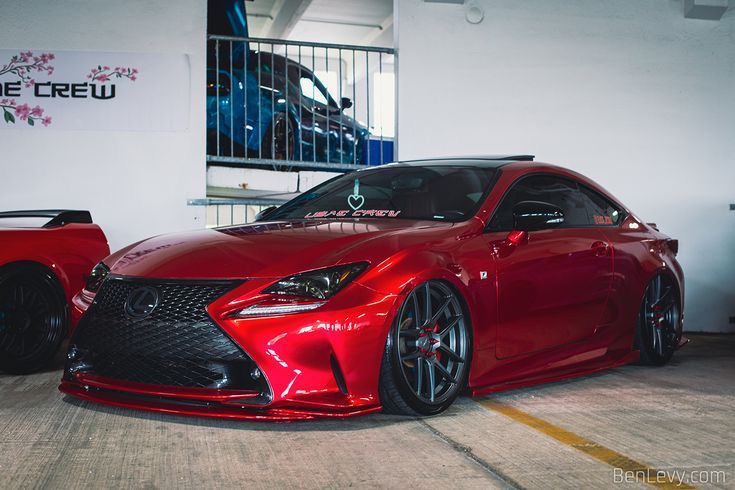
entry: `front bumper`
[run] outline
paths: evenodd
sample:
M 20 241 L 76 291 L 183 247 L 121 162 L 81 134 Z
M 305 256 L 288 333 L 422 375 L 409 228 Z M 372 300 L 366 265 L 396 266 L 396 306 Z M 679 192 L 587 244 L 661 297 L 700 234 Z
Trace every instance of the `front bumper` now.
M 379 293 L 356 283 L 350 285 L 321 308 L 308 312 L 270 317 L 236 318 L 219 312 L 231 310 L 232 303 L 241 302 L 248 289 L 262 290 L 263 283 L 253 280 L 212 302 L 205 310 L 219 329 L 241 349 L 262 374 L 266 389 L 239 386 L 235 389 L 200 386 L 194 387 L 134 381 L 116 371 L 113 376 L 68 363 L 59 389 L 66 394 L 83 399 L 123 407 L 176 414 L 248 420 L 300 420 L 318 417 L 345 417 L 363 414 L 381 410 L 378 394 L 379 371 L 386 338 L 397 302 L 396 296 Z M 70 343 L 70 349 L 75 348 L 85 325 L 86 314 Z

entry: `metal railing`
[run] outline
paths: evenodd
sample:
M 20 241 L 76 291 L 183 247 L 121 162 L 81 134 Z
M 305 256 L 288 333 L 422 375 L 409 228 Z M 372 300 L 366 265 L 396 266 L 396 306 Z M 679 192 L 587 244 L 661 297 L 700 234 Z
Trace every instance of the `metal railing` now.
M 286 200 L 268 199 L 257 199 L 253 198 L 239 199 L 206 198 L 204 199 L 188 199 L 187 204 L 191 206 L 203 206 L 205 210 L 205 224 L 207 228 L 234 225 L 246 224 L 254 222 L 256 214 L 270 206 L 283 204 Z
M 306 169 L 350 170 L 393 161 L 393 130 L 395 123 L 395 86 L 390 81 L 394 71 L 395 54 L 394 49 L 213 35 L 208 38 L 207 106 L 207 162 L 211 165 L 270 167 L 279 170 Z

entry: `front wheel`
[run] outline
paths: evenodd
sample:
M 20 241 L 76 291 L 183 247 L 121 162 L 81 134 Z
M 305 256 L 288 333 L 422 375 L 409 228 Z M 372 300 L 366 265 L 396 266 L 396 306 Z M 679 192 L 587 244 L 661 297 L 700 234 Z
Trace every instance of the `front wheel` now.
M 681 338 L 681 309 L 678 289 L 672 278 L 663 274 L 658 274 L 647 286 L 639 313 L 634 347 L 640 351 L 640 363 L 647 365 L 664 365 L 670 360 Z
M 266 132 L 262 142 L 262 154 L 264 158 L 276 160 L 293 160 L 295 153 L 295 135 L 292 123 L 286 114 L 276 114 L 273 118 L 272 124 Z
M 11 266 L 0 272 L 0 370 L 13 374 L 27 374 L 45 367 L 54 357 L 64 337 L 66 328 L 67 308 L 63 293 L 55 277 L 49 272 L 39 267 L 27 266 Z
M 471 358 L 471 330 L 458 295 L 444 282 L 431 280 L 419 285 L 405 298 L 387 338 L 381 369 L 379 393 L 384 412 L 406 415 L 433 415 L 441 412 L 451 405 L 466 384 Z

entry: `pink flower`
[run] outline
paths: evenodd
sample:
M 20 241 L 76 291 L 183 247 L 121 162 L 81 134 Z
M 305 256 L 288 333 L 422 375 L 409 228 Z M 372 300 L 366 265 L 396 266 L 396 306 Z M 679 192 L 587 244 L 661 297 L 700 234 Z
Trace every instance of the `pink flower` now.
M 14 99 L 10 99 L 10 103 L 9 101 L 10 106 L 15 106 L 16 104 L 16 100 Z
M 30 108 L 27 104 L 23 104 L 16 107 L 15 108 L 15 113 L 17 117 L 21 120 L 27 120 L 29 116 L 30 112 Z
M 48 53 L 48 58 L 49 60 L 53 60 L 55 59 L 55 55 L 52 53 Z
M 92 74 L 96 74 L 98 71 L 97 69 L 93 68 L 91 71 Z
M 138 72 L 138 70 L 134 68 L 133 70 L 132 68 L 132 73 L 135 74 L 139 73 Z
M 0 100 L 0 105 L 7 105 L 8 103 L 8 99 L 4 99 Z
M 49 75 L 53 74 L 54 70 L 54 67 L 48 67 L 47 71 L 48 75 Z
M 136 81 L 137 79 L 138 78 L 134 75 L 133 74 L 130 78 L 131 81 Z
M 37 106 L 32 109 L 30 113 L 31 116 L 34 117 L 40 117 L 43 115 L 44 109 L 37 105 Z
M 103 70 L 110 70 L 110 67 L 108 66 L 103 66 Z
M 92 74 L 88 74 L 87 77 L 88 78 L 92 78 Z
M 104 74 L 102 74 L 98 76 L 95 79 L 101 82 L 105 82 L 109 80 L 109 79 L 108 75 Z
M 46 127 L 50 125 L 52 121 L 52 118 L 49 116 L 47 116 L 42 119 L 42 124 Z
M 30 79 L 25 85 L 26 88 L 33 86 L 35 84 L 35 80 L 34 79 Z

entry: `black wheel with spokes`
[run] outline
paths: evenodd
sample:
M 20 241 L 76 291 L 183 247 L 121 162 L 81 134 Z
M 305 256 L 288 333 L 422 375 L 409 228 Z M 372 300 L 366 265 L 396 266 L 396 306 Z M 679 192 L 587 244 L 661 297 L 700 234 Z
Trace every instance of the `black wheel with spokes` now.
M 262 155 L 266 158 L 277 160 L 293 160 L 295 153 L 295 135 L 292 123 L 286 114 L 276 114 L 272 124 L 266 133 L 262 143 L 263 147 Z
M 471 330 L 459 297 L 447 284 L 441 281 L 427 281 L 414 289 L 404 300 L 388 336 L 380 375 L 380 397 L 384 410 L 389 413 L 411 415 L 432 415 L 442 412 L 453 402 L 466 384 L 471 358 Z
M 640 350 L 640 363 L 648 365 L 663 365 L 670 360 L 681 338 L 681 308 L 678 289 L 672 279 L 664 274 L 660 274 L 653 278 L 646 289 L 638 317 L 638 322 L 635 340 L 635 348 Z
M 30 265 L 17 265 L 0 269 L 0 370 L 15 374 L 27 374 L 41 369 L 53 359 L 64 337 L 66 327 L 67 309 L 62 290 L 55 277 L 43 268 Z

